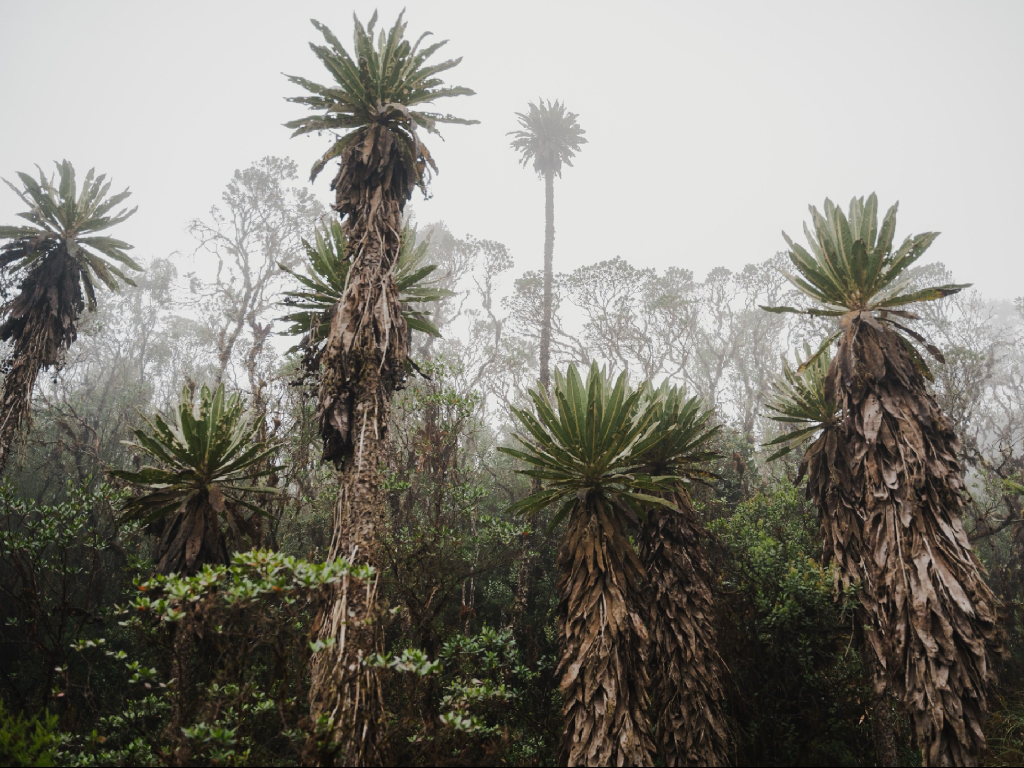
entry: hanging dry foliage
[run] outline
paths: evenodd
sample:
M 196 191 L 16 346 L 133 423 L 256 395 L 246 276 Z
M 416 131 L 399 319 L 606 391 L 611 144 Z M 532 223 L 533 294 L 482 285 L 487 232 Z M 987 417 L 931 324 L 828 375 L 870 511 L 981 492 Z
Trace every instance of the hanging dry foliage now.
M 724 709 L 725 696 L 722 684 L 724 666 L 718 653 L 712 592 L 713 576 L 701 546 L 701 531 L 686 490 L 679 486 L 672 498 L 675 510 L 651 509 L 643 526 L 639 549 L 640 558 L 648 577 L 645 600 L 648 610 L 651 671 L 653 676 L 651 709 L 656 718 L 656 739 L 659 756 L 666 766 L 724 766 L 729 764 L 728 729 Z
M 413 43 L 404 38 L 406 26 L 401 14 L 392 28 L 375 36 L 376 12 L 365 29 L 356 17 L 353 57 L 326 26 L 313 21 L 328 45 L 310 45 L 334 80 L 324 86 L 299 77 L 288 77 L 311 95 L 289 98 L 316 113 L 286 124 L 297 135 L 325 130 L 337 132 L 331 147 L 312 168 L 312 180 L 335 158 L 341 163 L 332 185 L 350 262 L 341 297 L 333 311 L 320 359 L 319 418 L 324 458 L 343 467 L 335 512 L 330 557 L 345 557 L 354 563 L 377 565 L 385 505 L 378 472 L 382 464 L 392 396 L 406 376 L 409 331 L 396 281 L 404 206 L 417 185 L 425 192 L 434 163 L 417 130 L 437 133 L 436 124 L 475 122 L 419 109 L 443 97 L 473 94 L 469 89 L 445 86 L 436 75 L 459 64 L 459 59 L 429 65 L 427 61 L 444 43 L 419 48 L 426 34 Z M 332 606 L 318 617 L 319 638 L 335 640 L 334 648 L 314 655 L 312 664 L 311 709 L 314 717 L 326 716 L 331 721 L 324 743 L 308 745 L 306 760 L 322 764 L 337 759 L 339 751 L 348 765 L 381 762 L 379 729 L 384 717 L 375 670 L 361 663 L 375 647 L 375 591 L 336 593 Z
M 1002 632 L 996 625 L 996 600 L 985 582 L 961 522 L 965 498 L 962 469 L 956 457 L 960 444 L 906 349 L 905 341 L 864 312 L 850 318 L 826 382 L 844 415 L 840 430 L 830 431 L 808 453 L 803 464 L 818 481 L 810 493 L 829 511 L 825 547 L 838 562 L 844 583 L 860 582 L 863 605 L 872 622 L 865 640 L 910 717 L 927 765 L 976 765 L 984 752 L 983 718 L 986 711 L 986 690 L 995 680 L 993 663 L 1002 646 Z
M 648 633 L 639 610 L 644 601 L 639 585 L 645 574 L 618 516 L 607 513 L 601 500 L 585 504 L 579 504 L 570 517 L 565 539 L 558 556 L 560 633 L 563 644 L 562 660 L 556 673 L 560 678 L 565 728 L 561 744 L 561 758 L 567 766 L 649 766 L 654 751 L 645 716 L 650 681 L 647 664 Z
M 0 402 L 0 470 L 6 465 L 14 438 L 29 414 L 32 390 L 39 371 L 58 364 L 63 354 L 77 338 L 77 321 L 85 308 L 96 309 L 96 280 L 112 290 L 118 290 L 121 282 L 134 284 L 114 262 L 135 270 L 141 269 L 126 253 L 132 246 L 101 233 L 130 217 L 136 209 L 111 211 L 131 194 L 127 190 L 108 197 L 110 182 L 90 169 L 79 188 L 73 166 L 66 160 L 57 164 L 57 175 L 47 178 L 38 167 L 38 179 L 20 172 L 21 188 L 4 181 L 30 209 L 18 215 L 30 225 L 0 226 L 0 239 L 11 240 L 0 248 L 0 267 L 11 274 L 22 275 L 18 294 L 2 308 L 5 320 L 0 327 L 0 340 L 11 343 L 13 348 L 6 362 Z
M 897 206 L 891 206 L 879 228 L 876 196 L 851 200 L 848 216 L 826 199 L 824 216 L 811 206 L 815 232 L 805 227 L 810 251 L 788 239 L 791 260 L 801 275 L 788 278 L 819 305 L 810 308 L 776 307 L 770 310 L 836 317 L 840 325 L 802 367 L 813 369 L 835 339 L 840 345 L 820 387 L 822 396 L 804 400 L 804 406 L 824 413 L 816 418 L 824 430 L 805 454 L 799 473 L 809 475 L 809 493 L 821 511 L 826 558 L 836 561 L 843 585 L 859 585 L 869 666 L 877 668 L 876 691 L 888 684 L 909 716 L 925 765 L 977 765 L 985 751 L 983 720 L 986 710 L 986 691 L 995 679 L 993 664 L 1002 647 L 1002 633 L 996 624 L 996 600 L 982 578 L 983 570 L 970 547 L 961 521 L 966 495 L 957 437 L 926 385 L 930 373 L 918 345 L 942 362 L 941 352 L 905 324 L 918 318 L 904 306 L 939 299 L 967 287 L 953 284 L 914 290 L 906 272 L 938 236 L 933 232 L 906 238 L 900 247 L 893 247 Z M 813 425 L 774 443 L 816 431 Z M 811 421 L 815 419 L 782 417 L 783 421 Z

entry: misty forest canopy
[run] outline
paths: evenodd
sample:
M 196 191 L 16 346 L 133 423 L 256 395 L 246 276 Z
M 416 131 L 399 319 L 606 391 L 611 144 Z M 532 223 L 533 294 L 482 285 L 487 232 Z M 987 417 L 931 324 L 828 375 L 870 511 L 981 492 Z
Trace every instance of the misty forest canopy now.
M 309 183 L 330 166 L 333 205 L 321 204 L 292 160 L 265 156 L 204 193 L 188 226 L 195 252 L 134 260 L 119 227 L 136 210 L 104 174 L 62 161 L 4 179 L 23 204 L 20 221 L 0 222 L 0 339 L 4 344 L 0 420 L 0 761 L 13 765 L 1014 765 L 1024 760 L 1024 530 L 1024 302 L 992 302 L 925 257 L 938 233 L 907 234 L 874 194 L 811 208 L 802 235 L 740 270 L 648 266 L 639 254 L 593 258 L 569 272 L 555 246 L 555 181 L 586 157 L 585 123 L 561 98 L 509 105 L 508 160 L 535 174 L 546 211 L 542 270 L 522 272 L 503 243 L 415 220 L 407 204 L 439 171 L 429 148 L 443 126 L 472 126 L 457 110 L 472 90 L 448 82 L 461 60 L 444 58 L 444 41 L 409 33 L 404 13 L 389 27 L 353 18 L 351 45 L 314 20 L 319 81 L 289 75 L 280 92 L 296 109 L 290 131 L 320 137 Z

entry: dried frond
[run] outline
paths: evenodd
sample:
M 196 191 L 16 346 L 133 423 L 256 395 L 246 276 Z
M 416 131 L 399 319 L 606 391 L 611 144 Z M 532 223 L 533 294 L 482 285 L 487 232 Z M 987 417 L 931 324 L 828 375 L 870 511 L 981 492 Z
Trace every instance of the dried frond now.
M 654 403 L 657 427 L 666 437 L 647 451 L 647 471 L 656 476 L 673 475 L 677 477 L 673 491 L 659 495 L 671 506 L 650 506 L 638 538 L 639 557 L 648 577 L 644 602 L 650 639 L 648 655 L 652 679 L 651 694 L 659 758 L 667 766 L 700 765 L 727 766 L 729 757 L 722 677 L 725 667 L 718 653 L 712 593 L 714 578 L 701 545 L 703 533 L 682 480 L 714 478 L 702 465 L 718 455 L 707 447 L 720 428 L 709 425 L 714 411 L 704 409 L 699 397 L 687 399 L 683 389 L 664 384 L 657 390 L 648 388 L 647 395 Z
M 321 353 L 329 331 L 335 309 L 343 299 L 351 261 L 347 240 L 340 224 L 335 221 L 328 227 L 316 229 L 314 243 L 303 240 L 307 259 L 305 276 L 279 263 L 281 269 L 294 277 L 302 287 L 297 290 L 286 291 L 283 303 L 292 311 L 281 319 L 291 324 L 281 335 L 301 336 L 299 344 L 288 351 L 304 350 L 308 369 L 312 371 L 319 367 Z M 416 229 L 408 227 L 403 229 L 399 256 L 394 269 L 394 278 L 406 323 L 409 329 L 440 337 L 440 332 L 432 322 L 425 305 L 453 296 L 453 292 L 439 287 L 429 278 L 438 266 L 424 263 L 429 247 L 429 239 L 416 245 Z

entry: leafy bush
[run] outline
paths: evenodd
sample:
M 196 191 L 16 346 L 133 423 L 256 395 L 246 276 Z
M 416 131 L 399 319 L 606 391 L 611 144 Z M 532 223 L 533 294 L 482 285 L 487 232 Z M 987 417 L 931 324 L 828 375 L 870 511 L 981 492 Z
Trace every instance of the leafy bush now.
M 133 633 L 133 642 L 117 651 L 102 639 L 79 648 L 85 654 L 101 653 L 122 662 L 127 698 L 120 712 L 101 718 L 97 731 L 68 745 L 64 758 L 82 765 L 155 765 L 169 762 L 232 765 L 295 764 L 309 735 L 306 670 L 313 644 L 309 643 L 309 627 L 328 586 L 348 577 L 358 582 L 373 573 L 367 566 L 352 567 L 342 559 L 318 564 L 261 549 L 234 554 L 230 566 L 207 566 L 195 576 L 161 575 L 136 582 L 138 596 L 120 610 L 120 626 Z
M 57 730 L 57 716 L 50 714 L 43 714 L 38 717 L 25 717 L 21 714 L 12 715 L 5 711 L 2 700 L 0 700 L 0 764 L 18 768 L 25 766 L 54 766 L 56 751 L 61 738 Z
M 817 561 L 820 551 L 816 513 L 793 486 L 787 484 L 763 490 L 738 506 L 733 516 L 713 521 L 709 527 L 718 540 L 717 570 L 721 575 L 722 654 L 733 675 L 732 706 L 741 761 L 759 765 L 872 764 L 873 756 L 868 705 L 870 696 L 858 654 L 852 646 L 854 595 L 835 591 L 833 574 Z

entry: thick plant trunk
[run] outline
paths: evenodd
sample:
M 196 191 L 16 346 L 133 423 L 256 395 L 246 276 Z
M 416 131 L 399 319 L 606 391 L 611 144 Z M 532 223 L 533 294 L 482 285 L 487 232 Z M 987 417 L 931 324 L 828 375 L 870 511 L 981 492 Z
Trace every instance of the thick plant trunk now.
M 961 523 L 964 494 L 962 470 L 956 456 L 960 444 L 898 336 L 863 312 L 844 319 L 846 329 L 826 382 L 842 411 L 842 426 L 828 430 L 808 451 L 801 466 L 810 476 L 809 492 L 821 511 L 826 559 L 835 559 L 843 585 L 859 584 L 862 606 L 870 631 L 865 633 L 865 652 L 882 670 L 876 681 L 876 696 L 887 683 L 909 717 L 925 766 L 977 765 L 986 749 L 982 725 L 987 708 L 986 693 L 995 680 L 994 664 L 1003 640 L 996 623 L 996 600 L 984 580 Z
M 556 674 L 561 675 L 560 688 L 563 695 L 564 731 L 561 746 L 561 760 L 568 766 L 651 765 L 654 746 L 648 732 L 647 702 L 649 682 L 646 661 L 648 634 L 638 608 L 645 598 L 639 590 L 644 571 L 619 520 L 599 503 L 585 502 L 574 508 L 558 559 L 559 577 L 558 584 L 562 657 Z
M 644 602 L 649 608 L 648 630 L 651 636 L 649 655 L 652 678 L 651 707 L 657 722 L 656 739 L 659 759 L 666 766 L 724 766 L 729 763 L 727 722 L 724 713 L 723 664 L 718 654 L 712 593 L 713 576 L 700 543 L 700 528 L 685 489 L 680 488 L 673 499 L 678 511 L 655 508 L 649 510 L 639 543 L 640 560 L 647 572 L 648 582 Z
M 341 464 L 340 487 L 332 521 L 333 529 L 329 558 L 341 557 L 380 569 L 380 540 L 385 522 L 385 498 L 378 475 L 385 460 L 386 437 L 392 396 L 404 378 L 408 334 L 392 272 L 400 248 L 401 204 L 385 191 L 347 220 L 345 227 L 352 255 L 347 288 L 333 318 L 322 361 L 319 414 L 325 459 Z M 365 585 L 336 584 L 333 597 L 317 619 L 319 640 L 333 642 L 333 646 L 313 656 L 310 701 L 313 721 L 323 718 L 326 724 L 317 744 L 310 744 L 306 759 L 321 764 L 337 761 L 347 765 L 377 764 L 383 760 L 378 743 L 384 716 L 377 669 L 363 663 L 376 649 L 376 582 L 373 578 Z
M 5 469 L 21 428 L 30 414 L 32 390 L 39 371 L 42 366 L 39 350 L 32 348 L 31 339 L 24 344 L 30 348 L 20 352 L 16 347 L 11 368 L 4 379 L 0 395 L 0 472 Z
M 224 565 L 229 563 L 230 559 L 224 534 L 217 511 L 210 502 L 206 495 L 189 500 L 168 517 L 165 523 L 159 539 L 157 555 L 157 571 L 164 574 L 177 573 L 184 575 L 194 575 L 205 565 Z
M 546 392 L 550 390 L 550 350 L 552 323 L 553 265 L 554 223 L 554 198 L 553 172 L 549 170 L 545 174 L 545 242 L 544 259 L 542 323 L 540 331 L 540 383 Z
M 79 278 L 79 267 L 63 248 L 43 258 L 26 276 L 16 297 L 3 308 L 6 318 L 0 328 L 0 340 L 12 343 L 13 347 L 0 395 L 0 473 L 5 469 L 18 434 L 30 414 L 32 393 L 39 370 L 58 364 L 62 351 L 70 347 L 76 337 L 76 322 L 84 307 Z

